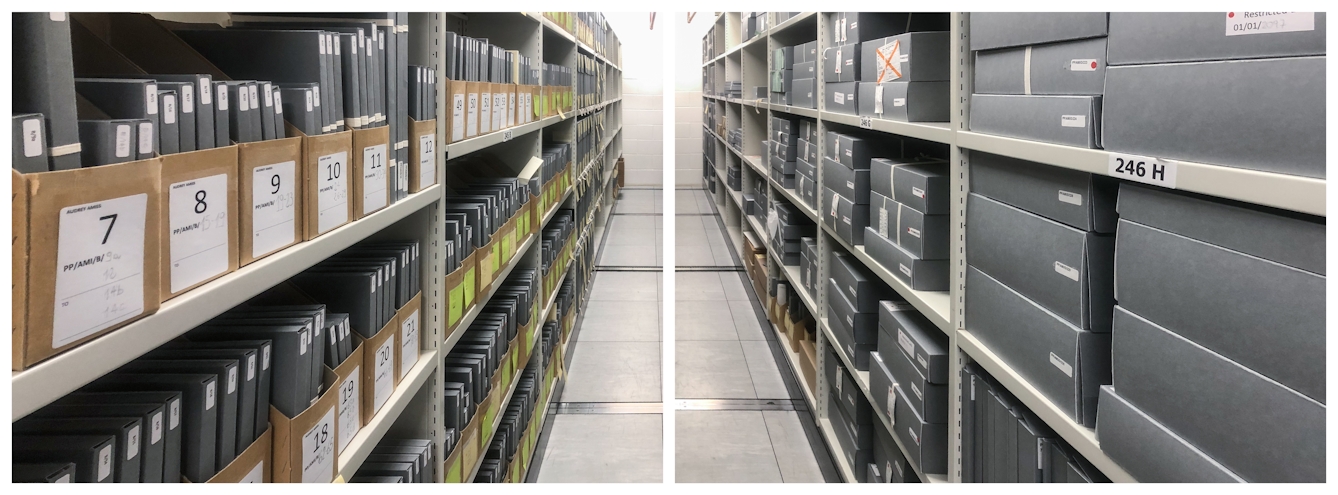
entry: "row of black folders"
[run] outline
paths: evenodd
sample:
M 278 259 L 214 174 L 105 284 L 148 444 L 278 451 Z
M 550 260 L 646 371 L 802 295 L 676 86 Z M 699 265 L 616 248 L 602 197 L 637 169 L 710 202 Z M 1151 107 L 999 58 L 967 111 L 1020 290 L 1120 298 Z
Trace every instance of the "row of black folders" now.
M 1107 478 L 1052 430 L 1013 395 L 975 364 L 971 363 L 962 369 L 962 482 L 995 483 L 1079 483 L 1110 482 Z
M 380 241 L 356 245 L 316 265 L 291 279 L 290 284 L 304 294 L 329 306 L 331 311 L 348 314 L 350 328 L 366 339 L 373 337 L 393 319 L 398 309 L 404 307 L 421 289 L 418 241 Z
M 445 31 L 443 39 L 443 51 L 445 55 L 444 72 L 443 76 L 449 80 L 534 85 L 539 84 L 539 68 L 534 58 L 520 55 L 518 51 L 506 50 L 499 46 L 490 44 L 488 38 L 473 38 L 449 31 Z
M 510 343 L 518 333 L 518 329 L 530 324 L 533 317 L 533 306 L 539 296 L 539 273 L 533 268 L 517 268 L 497 290 L 444 359 L 444 428 L 463 431 L 473 418 L 479 406 L 491 393 L 491 380 L 507 355 Z M 450 451 L 454 445 L 447 444 Z
M 559 322 L 555 321 L 546 321 L 541 328 L 541 339 L 539 348 L 541 349 L 540 368 L 547 371 L 556 348 L 559 344 L 562 337 L 561 326 Z
M 385 439 L 381 440 L 350 479 L 349 483 L 436 483 L 436 464 L 433 453 L 433 443 L 431 439 L 412 438 L 408 439 Z
M 561 250 L 569 239 L 576 228 L 575 209 L 560 209 L 550 221 L 542 232 L 542 266 L 545 273 L 558 261 Z
M 510 462 L 519 450 L 523 435 L 536 408 L 543 382 L 541 369 L 536 366 L 539 360 L 531 359 L 530 365 L 525 368 L 518 380 L 516 390 L 502 415 L 502 419 L 485 454 L 480 469 L 472 482 L 479 483 L 500 483 L 504 478 L 510 466 Z

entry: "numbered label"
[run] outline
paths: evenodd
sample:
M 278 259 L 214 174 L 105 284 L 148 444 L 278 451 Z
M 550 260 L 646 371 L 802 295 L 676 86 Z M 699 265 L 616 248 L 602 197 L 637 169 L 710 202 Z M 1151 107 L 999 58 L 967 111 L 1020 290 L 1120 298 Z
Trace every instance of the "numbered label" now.
M 388 339 L 375 351 L 374 384 L 374 412 L 379 410 L 388 400 L 394 389 L 394 356 L 393 339 Z
M 176 104 L 176 100 L 174 96 L 170 94 L 162 95 L 163 111 L 163 118 L 164 124 L 175 124 L 177 120 Z
M 512 130 L 505 130 L 502 137 L 503 142 L 509 141 L 513 138 L 513 134 Z
M 332 154 L 318 157 L 318 195 L 317 199 L 318 217 L 318 232 L 323 233 L 348 222 L 348 181 L 347 177 L 348 153 L 342 151 Z
M 24 156 L 29 158 L 41 155 L 45 146 L 43 137 L 42 120 L 38 119 L 29 119 L 22 122 L 23 144 Z M 121 157 L 128 156 L 121 154 L 120 137 L 121 126 L 118 126 L 117 133 L 117 156 Z M 124 126 L 128 130 L 128 126 Z
M 193 114 L 195 104 L 193 95 L 194 93 L 193 86 L 189 84 L 180 85 L 181 92 L 181 112 L 184 114 Z
M 97 480 L 100 482 L 106 479 L 112 472 L 112 445 L 104 446 L 99 452 L 98 455 Z
M 1108 175 L 1114 177 L 1173 189 L 1176 188 L 1176 174 L 1177 168 L 1174 162 L 1164 161 L 1151 157 L 1124 154 L 1110 153 L 1108 160 Z
M 350 376 L 341 383 L 339 387 L 338 417 L 339 433 L 339 452 L 343 452 L 348 445 L 359 431 L 361 426 L 359 410 L 360 398 L 358 383 L 358 379 L 361 375 L 359 366 L 350 371 Z
M 333 471 L 335 456 L 334 446 L 336 429 L 334 422 L 335 412 L 332 407 L 314 426 L 303 435 L 302 445 L 303 447 L 301 477 L 302 483 L 329 483 L 333 478 Z
M 161 441 L 163 433 L 163 412 L 158 412 L 153 415 L 151 419 L 150 432 L 150 444 L 153 445 Z
M 419 355 L 419 311 L 416 310 L 401 323 L 401 370 L 398 376 L 402 379 L 417 362 Z
M 471 92 L 468 96 L 466 122 L 466 136 L 472 137 L 478 135 L 478 107 L 479 103 L 478 95 Z
M 866 129 L 872 129 L 872 117 L 868 116 L 861 116 L 859 120 L 859 127 Z
M 131 150 L 131 146 L 132 136 L 131 138 L 132 127 L 128 124 L 116 126 L 115 140 L 115 156 L 118 158 L 126 158 L 130 156 Z
M 296 183 L 295 178 L 296 165 L 294 160 L 255 168 L 252 173 L 252 202 L 250 206 L 252 215 L 252 256 L 257 258 L 295 242 L 294 223 L 296 219 L 295 200 Z
M 255 466 L 239 483 L 264 483 L 263 476 L 265 466 L 263 460 Z
M 420 144 L 419 165 L 420 173 L 418 186 L 420 190 L 427 187 L 435 184 L 435 134 L 430 133 L 419 137 Z
M 144 239 L 148 194 L 138 194 L 130 196 L 63 208 L 60 214 L 52 337 L 52 348 L 59 348 L 141 314 L 144 308 Z
M 228 183 L 226 173 L 172 184 L 169 189 L 169 210 L 170 288 L 173 293 L 179 292 L 207 279 L 227 271 L 229 263 L 228 253 L 229 233 L 227 190 Z
M 362 173 L 363 189 L 363 214 L 365 215 L 385 207 L 388 201 L 387 190 L 389 186 L 388 173 L 387 145 L 381 144 L 363 148 Z

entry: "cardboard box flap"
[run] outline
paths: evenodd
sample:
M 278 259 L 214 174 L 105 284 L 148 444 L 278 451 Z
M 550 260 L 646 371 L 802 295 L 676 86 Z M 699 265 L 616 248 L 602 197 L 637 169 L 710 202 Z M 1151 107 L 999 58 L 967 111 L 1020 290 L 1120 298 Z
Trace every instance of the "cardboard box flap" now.
M 179 73 L 198 73 L 209 74 L 215 82 L 232 79 L 169 30 L 163 23 L 146 14 L 116 13 L 72 13 L 71 17 L 83 24 L 126 57 L 148 73 L 168 74 Z

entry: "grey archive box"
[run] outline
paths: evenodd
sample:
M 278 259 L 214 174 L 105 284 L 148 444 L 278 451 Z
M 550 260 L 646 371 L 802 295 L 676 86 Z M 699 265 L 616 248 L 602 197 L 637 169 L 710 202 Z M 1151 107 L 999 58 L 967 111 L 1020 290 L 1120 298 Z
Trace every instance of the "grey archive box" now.
M 967 262 L 1069 323 L 1085 330 L 1102 333 L 1110 332 L 1111 313 L 1114 303 L 1114 262 L 1116 238 L 1072 228 L 973 193 L 967 199 Z M 1178 300 L 1173 304 L 1179 308 L 1184 300 Z
M 1225 248 L 1122 219 L 1117 234 L 1115 277 L 1116 298 L 1122 307 L 1155 322 L 1176 334 L 1321 402 L 1325 401 L 1325 277 Z M 1268 235 L 1263 231 L 1255 230 L 1256 235 Z
M 860 63 L 861 59 L 859 53 L 860 43 L 847 43 L 829 47 L 824 49 L 821 61 L 824 81 L 829 83 L 838 82 L 855 82 L 860 80 Z
M 825 111 L 850 115 L 858 115 L 857 94 L 857 82 L 839 82 L 841 83 L 828 82 L 825 86 Z
M 889 354 L 896 347 L 909 356 L 913 356 L 912 362 L 929 383 L 946 384 L 949 379 L 947 345 L 946 336 L 923 315 L 911 305 L 892 301 L 882 301 L 880 305 L 879 327 L 881 331 L 879 345 L 880 352 L 886 349 Z
M 996 95 L 972 94 L 971 98 L 970 121 L 970 130 L 995 135 L 1084 148 L 1101 148 L 1102 142 L 1101 120 L 1102 98 L 1091 96 Z M 1184 119 L 1178 119 L 1176 127 L 1180 129 L 1179 123 Z M 1140 115 L 1138 119 L 1146 119 L 1146 115 Z M 1177 130 L 1177 135 L 1186 134 Z
M 829 278 L 827 303 L 830 310 L 828 318 L 829 323 L 839 323 L 852 337 L 851 341 L 856 344 L 868 345 L 871 351 L 876 344 L 878 337 L 878 312 L 862 312 L 858 311 L 852 300 L 838 287 L 834 278 Z
M 795 79 L 814 78 L 818 77 L 816 70 L 817 62 L 813 61 L 814 62 L 796 62 L 792 68 L 792 77 Z
M 930 162 L 887 158 L 873 158 L 870 162 L 870 173 L 871 191 L 895 200 L 917 210 L 929 214 L 947 214 L 950 209 L 950 194 L 946 163 L 937 161 Z
M 79 125 L 80 141 L 84 149 L 79 154 L 83 168 L 129 162 L 135 160 L 133 147 L 136 143 L 135 125 L 123 120 L 80 120 Z
M 942 260 L 950 258 L 950 218 L 948 214 L 936 215 L 927 215 L 896 201 L 895 220 L 895 235 L 887 236 L 896 242 L 898 246 L 917 258 L 928 260 Z M 890 216 L 895 212 L 887 210 L 889 234 L 893 233 L 891 228 L 893 220 Z
M 146 119 L 150 122 L 155 138 L 159 131 L 159 114 L 158 91 L 155 80 L 148 79 L 77 78 L 75 83 L 78 94 L 111 117 L 117 119 Z M 161 150 L 159 140 L 152 139 L 152 148 L 156 154 Z
M 898 384 L 894 389 L 898 404 L 894 407 L 893 433 L 906 448 L 908 459 L 918 464 L 925 474 L 947 474 L 947 423 L 926 423 L 907 404 L 908 398 L 904 389 Z
M 827 198 L 827 202 L 824 202 L 824 219 L 825 223 L 832 227 L 839 238 L 852 245 L 864 245 L 864 229 L 869 225 L 868 208 L 861 205 L 857 205 L 850 200 L 825 187 L 823 193 Z M 825 205 L 831 205 L 830 209 Z
M 1102 144 L 1111 151 L 1325 179 L 1325 56 L 1111 67 L 1107 72 L 1107 88 L 1102 117 Z M 976 108 L 973 98 L 973 120 Z
M 875 440 L 873 459 L 873 464 L 881 475 L 883 482 L 892 483 L 916 483 L 920 481 L 908 464 L 905 456 L 893 440 L 890 432 L 880 426 L 874 428 Z M 876 482 L 876 480 L 869 480 L 869 482 Z
M 1056 167 L 1005 156 L 971 151 L 970 191 L 1081 230 L 1109 233 L 1114 233 L 1118 219 L 1115 208 L 1120 182 L 1116 179 L 1066 168 Z
M 890 240 L 881 236 L 871 228 L 866 227 L 865 248 L 869 256 L 914 290 L 941 291 L 949 291 L 949 260 L 925 260 L 916 257 Z
M 916 122 L 947 122 L 950 117 L 950 83 L 946 81 L 934 82 L 886 82 L 882 83 L 864 82 L 858 83 L 858 115 L 868 116 L 899 121 Z
M 50 159 L 49 170 L 64 170 L 80 168 L 79 146 L 69 13 L 61 12 L 12 13 L 13 45 L 13 113 L 40 113 L 46 117 L 44 133 L 47 139 L 45 155 Z
M 1248 482 L 1323 482 L 1325 478 L 1325 406 L 1216 353 L 1197 345 L 1120 306 L 1115 315 L 1114 365 L 1120 368 L 1113 385 L 1119 395 Z
M 996 50 L 976 52 L 973 91 L 979 94 L 1091 95 L 1100 97 L 1104 92 L 1105 82 L 1107 38 L 1086 39 Z
M 860 62 L 859 82 L 875 82 L 948 81 L 950 77 L 950 33 L 946 31 L 936 32 L 912 32 L 864 42 L 859 50 Z
M 967 298 L 972 301 L 967 310 L 968 330 L 982 343 L 1076 422 L 1090 428 L 1095 425 L 1099 387 L 1111 381 L 1110 343 L 1112 335 L 1086 331 L 1067 322 L 973 266 L 967 266 Z
M 1104 453 L 1140 482 L 1153 483 L 1187 482 L 1194 483 L 1244 483 L 1244 480 L 1118 395 L 1112 386 L 1102 386 L 1100 394 L 1096 436 Z
M 948 395 L 949 388 L 946 383 L 935 384 L 929 382 L 925 376 L 918 371 L 910 356 L 895 347 L 884 352 L 880 336 L 880 350 L 879 355 L 895 383 L 899 385 L 906 392 L 909 403 L 916 415 L 928 423 L 948 423 Z
M 1158 12 L 1154 13 L 1112 12 L 1109 21 L 1109 57 L 1112 65 L 1323 55 L 1326 49 L 1326 21 L 1324 12 Z
M 870 183 L 870 169 L 856 170 L 849 168 L 830 158 L 823 158 L 823 184 L 825 188 L 835 191 L 843 197 L 858 205 L 865 205 L 869 203 Z
M 1065 13 L 1007 12 L 986 13 L 970 13 L 970 47 L 972 51 L 1105 36 L 1108 31 L 1108 14 L 1104 12 L 1069 12 Z
M 862 313 L 873 313 L 878 311 L 880 301 L 902 301 L 901 297 L 879 280 L 860 262 L 852 256 L 839 250 L 833 252 L 831 258 L 831 276 L 836 287 L 847 299 L 854 306 L 854 310 Z M 816 243 L 813 247 L 813 256 L 816 261 Z
M 816 101 L 815 97 L 816 87 L 816 78 L 796 78 L 792 80 L 792 89 L 787 93 L 790 97 L 790 105 L 803 108 L 816 108 Z

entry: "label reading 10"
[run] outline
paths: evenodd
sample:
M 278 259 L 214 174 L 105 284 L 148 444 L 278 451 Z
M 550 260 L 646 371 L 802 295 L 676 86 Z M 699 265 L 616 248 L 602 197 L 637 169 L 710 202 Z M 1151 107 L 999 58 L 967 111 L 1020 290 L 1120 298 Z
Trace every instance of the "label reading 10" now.
M 1143 156 L 1111 153 L 1108 159 L 1108 176 L 1169 188 L 1176 189 L 1176 163 L 1160 160 L 1156 158 Z
M 348 181 L 344 176 L 344 169 L 347 163 L 348 153 L 344 151 L 318 157 L 318 171 L 321 180 L 318 186 L 318 232 L 324 233 L 347 222 L 349 213 L 347 205 L 348 197 Z

